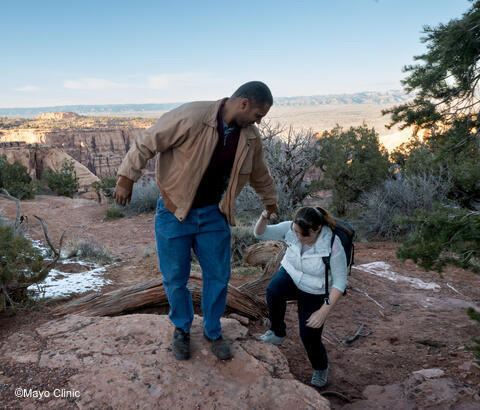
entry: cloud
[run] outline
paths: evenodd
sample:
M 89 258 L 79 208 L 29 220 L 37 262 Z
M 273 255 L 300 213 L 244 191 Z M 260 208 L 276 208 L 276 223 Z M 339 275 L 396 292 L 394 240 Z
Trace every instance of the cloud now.
M 15 91 L 28 92 L 36 91 L 40 90 L 40 87 L 32 85 L 25 85 L 27 86 L 19 87 L 14 89 Z
M 86 90 L 98 90 L 118 88 L 126 88 L 130 85 L 126 84 L 120 83 L 98 78 L 82 78 L 77 80 L 69 80 L 64 82 L 63 85 L 64 87 L 69 89 Z
M 181 87 L 181 88 L 194 86 L 203 80 L 203 75 L 196 74 L 192 73 L 181 73 L 177 74 L 162 74 L 148 77 L 148 88 L 153 89 L 165 89 L 177 87 Z

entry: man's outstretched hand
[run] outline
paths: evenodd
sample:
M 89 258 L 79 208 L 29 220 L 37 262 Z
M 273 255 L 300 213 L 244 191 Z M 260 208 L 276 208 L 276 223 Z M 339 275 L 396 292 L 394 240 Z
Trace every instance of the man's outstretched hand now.
M 279 213 L 277 204 L 272 204 L 274 205 L 268 205 L 266 206 L 267 216 L 266 214 L 267 219 L 275 219 L 277 218 Z
M 117 182 L 113 197 L 117 202 L 119 204 L 123 206 L 130 202 L 132 194 L 133 186 L 134 183 L 135 182 L 124 176 L 120 176 Z

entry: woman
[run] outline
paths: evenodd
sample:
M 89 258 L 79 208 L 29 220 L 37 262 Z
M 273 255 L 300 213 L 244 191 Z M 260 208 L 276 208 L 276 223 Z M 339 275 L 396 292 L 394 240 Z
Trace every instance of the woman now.
M 328 372 L 328 360 L 326 350 L 321 340 L 322 331 L 325 320 L 345 290 L 347 278 L 347 265 L 346 256 L 340 240 L 336 235 L 332 247 L 331 243 L 335 221 L 325 209 L 313 207 L 306 207 L 299 210 L 293 220 L 267 226 L 267 214 L 265 210 L 255 225 L 254 232 L 255 238 L 269 240 L 284 240 L 288 247 L 281 263 L 281 267 L 272 279 L 267 289 L 267 303 L 271 324 L 270 329 L 259 338 L 263 341 L 279 345 L 284 341 L 286 334 L 286 325 L 284 321 L 287 300 L 297 300 L 300 336 L 314 370 L 311 382 L 313 386 L 322 387 L 326 385 Z M 322 258 L 331 254 L 330 267 L 328 274 L 328 283 L 332 284 L 329 296 L 329 303 L 325 303 L 325 265 Z

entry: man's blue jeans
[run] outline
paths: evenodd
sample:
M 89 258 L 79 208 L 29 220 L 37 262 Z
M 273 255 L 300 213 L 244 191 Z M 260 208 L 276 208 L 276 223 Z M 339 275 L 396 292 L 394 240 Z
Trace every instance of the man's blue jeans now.
M 187 283 L 190 275 L 191 262 L 191 249 L 193 248 L 202 269 L 203 286 L 201 308 L 203 312 L 204 331 L 209 339 L 217 339 L 221 334 L 221 328 L 220 319 L 225 310 L 228 282 L 230 278 L 230 228 L 226 219 L 219 209 L 217 205 L 213 205 L 191 210 L 184 221 L 180 222 L 170 211 L 165 208 L 162 198 L 158 199 L 155 220 L 155 228 L 157 251 L 159 259 L 159 266 L 163 276 L 163 281 L 170 307 L 169 317 L 175 326 L 188 332 L 192 323 L 194 313 L 192 299 Z

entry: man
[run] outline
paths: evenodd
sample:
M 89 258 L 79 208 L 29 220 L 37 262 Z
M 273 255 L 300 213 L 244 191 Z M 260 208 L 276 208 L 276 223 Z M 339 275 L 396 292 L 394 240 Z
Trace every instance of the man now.
M 204 335 L 211 344 L 212 351 L 218 358 L 225 360 L 231 357 L 230 345 L 222 336 L 220 318 L 225 311 L 228 282 L 230 277 L 230 225 L 235 225 L 234 214 L 234 200 L 248 181 L 260 197 L 269 216 L 278 212 L 276 189 L 264 160 L 261 138 L 255 123 L 259 124 L 274 102 L 269 88 L 263 82 L 253 81 L 242 85 L 231 97 L 214 102 L 196 102 L 185 104 L 165 114 L 151 127 L 138 136 L 123 161 L 118 171 L 119 178 L 114 195 L 119 204 L 124 205 L 130 200 L 134 181 L 139 179 L 148 159 L 157 155 L 156 178 L 161 194 L 157 204 L 155 219 L 155 231 L 159 264 L 170 307 L 169 316 L 175 327 L 172 345 L 173 355 L 180 360 L 190 359 L 190 339 L 189 332 L 194 316 L 191 295 L 187 287 L 190 271 L 190 257 L 192 247 L 202 268 L 203 285 L 201 306 L 203 311 Z

